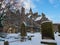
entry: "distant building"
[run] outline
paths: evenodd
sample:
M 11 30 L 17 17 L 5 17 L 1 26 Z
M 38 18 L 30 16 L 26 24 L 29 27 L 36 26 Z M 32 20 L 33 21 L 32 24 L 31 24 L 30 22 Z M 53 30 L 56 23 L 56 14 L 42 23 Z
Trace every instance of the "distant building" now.
M 45 15 L 43 12 L 41 15 L 38 15 L 38 12 L 34 13 L 33 14 L 31 7 L 29 13 L 26 13 L 25 15 L 25 8 L 23 7 L 22 6 L 21 11 L 17 10 L 18 11 L 14 11 L 8 10 L 6 13 L 5 20 L 3 21 L 4 29 L 3 27 L 4 32 L 11 33 L 15 33 L 19 32 L 21 28 L 21 24 L 24 23 L 27 28 L 27 31 L 35 32 L 36 31 L 40 31 L 40 27 L 42 22 L 45 21 L 49 21 L 49 20 Z M 54 31 L 55 29 L 55 27 L 58 25 L 54 24 L 53 24 L 54 26 Z M 57 27 L 56 29 L 57 30 Z
M 53 30 L 56 32 L 58 32 L 58 25 L 60 25 L 60 23 L 54 23 L 53 26 Z

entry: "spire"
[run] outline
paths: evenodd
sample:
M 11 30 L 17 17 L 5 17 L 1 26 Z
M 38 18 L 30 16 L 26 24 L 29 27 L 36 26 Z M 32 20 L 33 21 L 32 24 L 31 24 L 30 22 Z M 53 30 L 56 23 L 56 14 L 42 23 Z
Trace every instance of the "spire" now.
M 25 8 L 23 6 L 21 9 L 21 13 L 25 13 Z
M 29 13 L 32 14 L 33 14 L 31 7 Z
M 42 13 L 42 17 L 45 17 L 45 15 L 46 14 Z

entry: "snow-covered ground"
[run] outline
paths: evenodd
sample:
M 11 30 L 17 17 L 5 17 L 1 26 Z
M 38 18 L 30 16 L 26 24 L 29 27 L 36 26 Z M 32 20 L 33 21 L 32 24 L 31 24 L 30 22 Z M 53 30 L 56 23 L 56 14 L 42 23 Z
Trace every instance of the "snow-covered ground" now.
M 32 40 L 25 39 L 27 40 L 23 42 L 20 41 L 20 38 L 19 34 L 8 34 L 6 38 L 2 39 L 4 38 L 0 38 L 1 39 L 9 42 L 9 45 L 44 45 L 46 44 L 41 44 L 41 39 L 42 41 L 41 36 L 41 34 L 39 33 L 27 33 L 28 36 L 34 35 L 34 37 L 32 37 Z M 55 35 L 55 40 L 57 43 L 57 45 L 60 45 L 60 35 L 59 37 L 57 32 Z M 4 41 L 0 41 L 0 45 L 4 45 Z

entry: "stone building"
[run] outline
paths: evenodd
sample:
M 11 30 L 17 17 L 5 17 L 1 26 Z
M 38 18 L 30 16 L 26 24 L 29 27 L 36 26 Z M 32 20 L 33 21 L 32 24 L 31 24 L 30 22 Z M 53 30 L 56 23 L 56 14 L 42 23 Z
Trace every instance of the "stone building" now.
M 41 22 L 45 21 L 49 21 L 49 20 L 45 15 L 43 12 L 41 15 L 38 15 L 38 12 L 34 13 L 33 12 L 31 8 L 30 7 L 29 13 L 25 13 L 25 11 L 26 11 L 24 7 L 22 7 L 21 10 L 15 10 L 17 11 L 13 10 L 13 11 L 9 9 L 10 10 L 7 10 L 5 18 L 3 22 L 4 29 L 3 27 L 4 32 L 11 33 L 15 33 L 19 32 L 21 28 L 21 24 L 24 23 L 27 28 L 27 31 L 33 32 L 38 31 L 40 31 L 40 28 L 41 24 L 40 26 Z M 54 30 L 55 28 L 55 23 L 54 25 Z M 39 18 L 39 19 L 38 20 L 38 18 Z
M 54 23 L 53 26 L 53 30 L 56 32 L 58 32 L 58 25 L 60 25 L 60 23 Z

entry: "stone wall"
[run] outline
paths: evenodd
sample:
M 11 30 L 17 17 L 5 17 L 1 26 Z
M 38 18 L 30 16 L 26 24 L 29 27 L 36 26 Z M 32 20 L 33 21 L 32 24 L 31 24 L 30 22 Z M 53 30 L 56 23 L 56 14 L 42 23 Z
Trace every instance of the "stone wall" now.
M 59 24 L 58 23 L 56 24 L 57 23 L 53 24 L 53 30 L 56 32 L 58 32 L 58 26 Z

